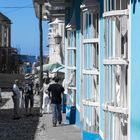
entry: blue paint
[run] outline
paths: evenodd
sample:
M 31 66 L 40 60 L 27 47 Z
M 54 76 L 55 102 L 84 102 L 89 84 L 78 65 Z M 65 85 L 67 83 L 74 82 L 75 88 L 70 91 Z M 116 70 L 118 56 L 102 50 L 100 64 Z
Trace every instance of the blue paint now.
M 62 112 L 65 113 L 66 113 L 66 94 L 64 94 L 62 100 Z
M 140 81 L 140 45 L 139 47 L 140 41 L 140 37 L 139 32 L 140 34 L 140 27 L 139 29 L 140 23 L 140 3 L 136 1 L 134 2 L 136 3 L 132 3 L 131 7 L 132 11 L 131 16 L 131 29 L 132 27 L 131 34 L 131 68 L 131 114 L 130 127 L 131 125 L 130 132 L 130 139 L 133 140 L 139 140 L 140 138 L 140 83 L 139 85 Z
M 104 122 L 103 120 L 105 119 L 103 117 L 104 115 L 102 107 L 103 100 L 104 94 L 104 67 L 103 63 L 104 55 L 104 30 L 103 15 L 103 5 L 104 7 L 103 2 L 103 0 L 100 0 L 100 15 L 99 24 L 100 24 L 99 28 L 100 26 L 99 31 L 99 37 L 100 41 L 99 45 L 100 49 L 99 47 L 100 51 L 99 50 L 100 55 L 100 119 L 99 117 L 100 121 L 99 119 L 100 123 L 100 127 L 99 125 L 101 131 L 103 132 Z
M 75 124 L 75 119 L 76 111 L 76 107 L 74 106 L 68 106 L 67 104 L 66 109 L 66 122 L 69 124 Z
M 83 131 L 83 135 L 82 139 L 85 140 L 102 140 L 102 139 L 99 134 L 89 132 L 85 131 Z
M 77 49 L 76 56 L 76 88 L 77 86 L 76 93 L 76 107 L 77 109 L 79 105 L 80 108 L 80 102 L 81 94 L 80 96 L 81 92 L 81 83 L 80 72 L 81 74 L 80 69 L 81 53 L 81 49 L 80 42 L 81 42 L 80 37 L 80 31 L 81 33 L 80 29 L 81 31 L 80 26 L 81 26 L 80 23 L 80 10 L 81 10 L 80 8 L 81 0 L 74 0 L 75 5 L 75 9 L 76 23 L 76 51 Z M 80 112 L 78 111 L 76 111 L 76 124 L 79 128 L 80 126 Z
M 80 116 L 80 112 L 76 107 L 76 124 L 79 128 L 83 128 L 81 126 L 80 118 L 79 120 Z

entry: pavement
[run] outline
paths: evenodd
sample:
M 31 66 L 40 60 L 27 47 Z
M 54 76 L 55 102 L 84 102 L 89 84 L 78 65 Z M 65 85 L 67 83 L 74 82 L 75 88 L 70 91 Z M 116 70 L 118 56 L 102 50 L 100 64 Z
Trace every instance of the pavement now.
M 18 120 L 13 120 L 13 104 L 11 96 L 13 94 L 10 92 L 2 92 L 2 103 L 0 103 L 0 140 L 82 140 L 82 135 L 81 137 L 80 129 L 75 126 L 77 125 L 71 125 L 67 124 L 65 118 L 65 114 L 63 114 L 63 121 L 61 125 L 57 125 L 57 127 L 53 127 L 52 124 L 51 118 L 52 114 L 44 114 L 43 117 L 40 117 L 39 114 L 39 96 L 35 95 L 35 100 L 34 107 L 33 116 L 26 117 L 25 114 L 25 108 L 21 109 L 21 118 Z

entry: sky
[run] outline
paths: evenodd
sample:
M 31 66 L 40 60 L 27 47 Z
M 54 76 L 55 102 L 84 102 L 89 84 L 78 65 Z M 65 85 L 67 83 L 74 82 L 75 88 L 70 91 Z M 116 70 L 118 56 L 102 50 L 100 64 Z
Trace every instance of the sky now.
M 18 49 L 20 53 L 20 54 L 35 55 L 35 56 L 39 55 L 39 21 L 36 16 L 35 13 L 33 6 L 33 0 L 0 0 L 0 12 L 2 13 L 10 19 L 12 23 L 11 26 L 11 46 Z M 48 45 L 47 38 L 48 26 L 47 21 L 43 21 L 43 53 L 45 56 L 48 52 L 48 51 L 46 46 Z M 20 8 L 22 7 L 27 7 L 25 8 Z

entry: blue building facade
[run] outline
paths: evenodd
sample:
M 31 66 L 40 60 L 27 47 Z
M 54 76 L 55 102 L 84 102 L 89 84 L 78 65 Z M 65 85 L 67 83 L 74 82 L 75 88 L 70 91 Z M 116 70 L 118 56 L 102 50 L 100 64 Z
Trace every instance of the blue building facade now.
M 66 80 L 67 84 L 66 88 L 67 94 L 68 108 L 67 112 L 70 112 L 70 107 L 75 107 L 76 112 L 75 115 L 75 122 L 77 126 L 81 128 L 81 132 L 83 136 L 83 140 L 93 139 L 98 140 L 102 139 L 107 140 L 138 140 L 140 137 L 140 122 L 139 115 L 140 117 L 139 104 L 139 87 L 136 82 L 140 79 L 139 69 L 140 65 L 139 60 L 140 60 L 138 51 L 139 43 L 139 36 L 137 35 L 139 31 L 140 17 L 139 13 L 140 11 L 140 1 L 136 0 L 86 0 L 71 0 L 72 8 L 67 9 L 65 21 L 66 25 L 65 57 L 66 61 Z
M 75 106 L 76 114 L 75 118 L 75 122 L 77 126 L 81 128 L 83 139 L 101 139 L 100 132 L 102 132 L 100 128 L 100 120 L 102 120 L 100 116 L 100 76 L 99 78 L 100 72 L 100 34 L 99 35 L 100 27 L 100 5 L 100 1 L 83 1 L 79 0 L 77 1 L 72 1 L 72 5 L 71 9 L 67 9 L 68 11 L 66 18 L 66 37 L 65 48 L 66 56 L 65 54 L 66 66 L 66 78 L 67 84 L 66 89 L 68 95 L 67 98 L 68 102 L 66 115 L 70 116 L 69 112 L 71 107 Z M 73 88 L 69 85 L 75 81 L 75 85 Z M 73 92 L 69 89 L 74 89 Z M 103 64 L 102 67 L 103 70 Z

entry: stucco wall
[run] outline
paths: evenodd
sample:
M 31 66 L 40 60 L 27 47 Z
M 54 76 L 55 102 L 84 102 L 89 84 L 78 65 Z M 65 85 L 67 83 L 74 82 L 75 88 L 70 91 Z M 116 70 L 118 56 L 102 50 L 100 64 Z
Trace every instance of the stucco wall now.
M 130 62 L 131 66 L 131 101 L 131 121 L 130 136 L 130 140 L 139 140 L 140 138 L 140 34 L 140 1 L 138 0 L 131 0 L 131 34 L 130 33 L 131 37 L 131 58 Z

